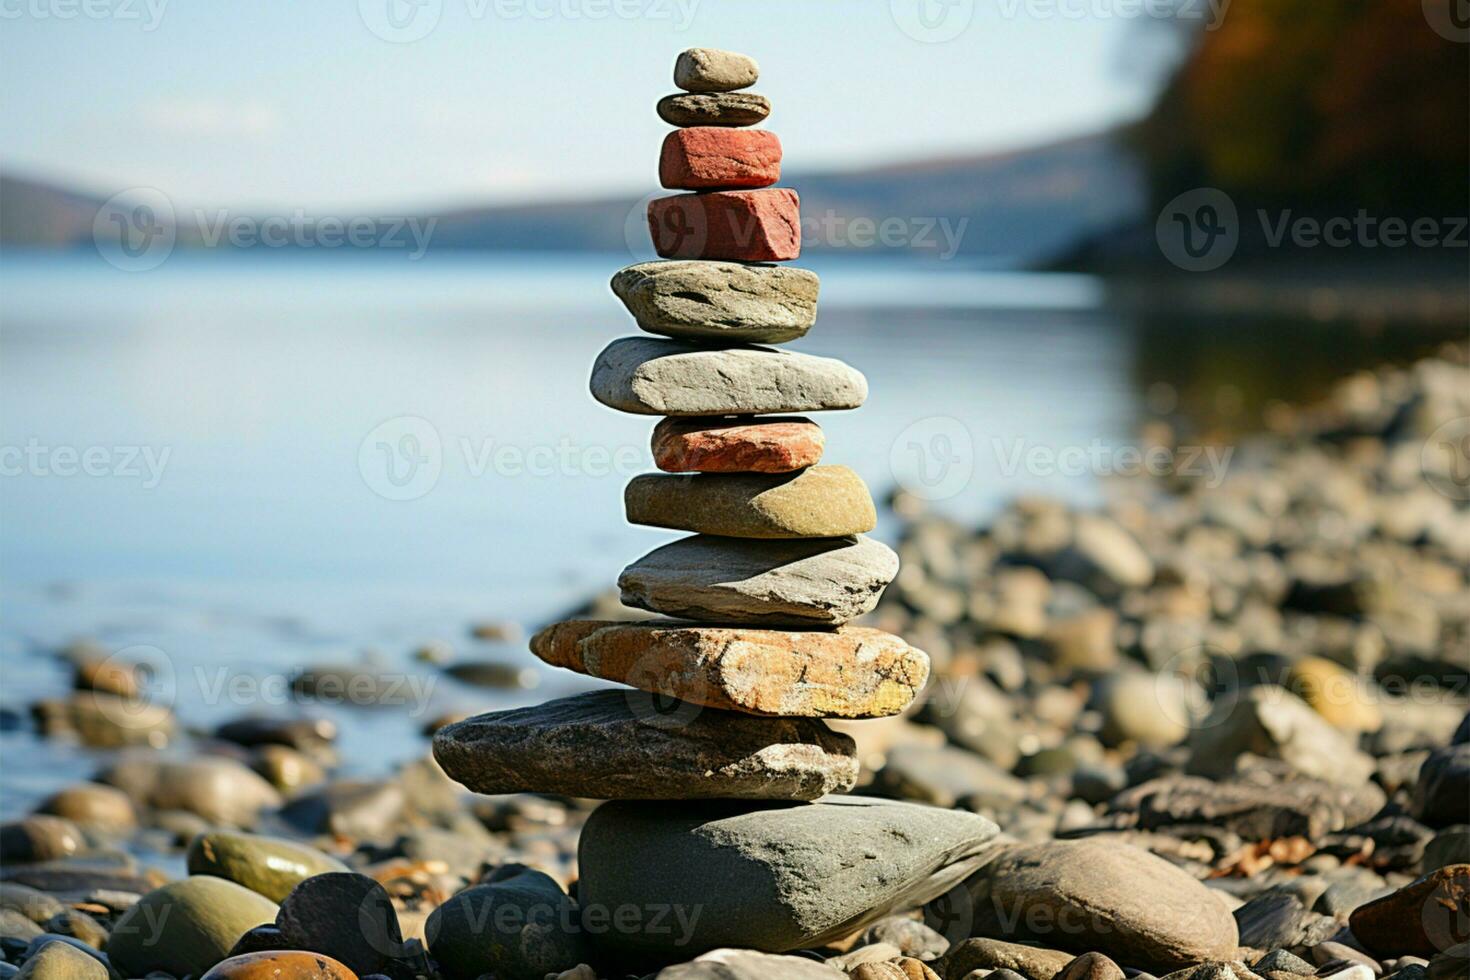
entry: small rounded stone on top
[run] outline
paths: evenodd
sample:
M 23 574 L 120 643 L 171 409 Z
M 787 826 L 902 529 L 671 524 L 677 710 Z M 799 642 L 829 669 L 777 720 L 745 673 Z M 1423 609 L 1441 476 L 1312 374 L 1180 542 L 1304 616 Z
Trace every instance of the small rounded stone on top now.
M 699 93 L 728 92 L 748 87 L 756 82 L 759 76 L 759 69 L 755 60 L 747 55 L 711 48 L 692 48 L 680 53 L 674 68 L 674 82 L 677 87 L 688 92 Z
M 725 93 L 681 93 L 665 96 L 657 103 L 656 110 L 661 119 L 671 125 L 682 127 L 705 126 L 744 127 L 763 122 L 771 113 L 771 103 L 765 96 L 751 92 L 729 92 Z

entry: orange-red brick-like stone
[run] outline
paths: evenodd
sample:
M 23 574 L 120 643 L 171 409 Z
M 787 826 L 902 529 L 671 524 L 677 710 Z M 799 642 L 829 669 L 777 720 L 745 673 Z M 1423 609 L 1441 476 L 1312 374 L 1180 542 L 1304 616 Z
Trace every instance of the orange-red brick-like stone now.
M 734 473 L 738 472 L 787 473 L 814 465 L 821 459 L 825 438 L 820 427 L 807 419 L 791 417 L 771 417 L 756 421 L 713 418 L 666 418 L 655 427 L 652 438 L 652 451 L 656 466 L 668 472 Z
M 781 145 L 777 136 L 771 131 L 702 126 L 675 130 L 666 135 L 661 151 L 659 173 L 662 186 L 669 189 L 704 190 L 727 188 L 758 188 L 770 186 L 780 180 Z
M 676 195 L 652 200 L 648 207 L 649 227 L 657 253 L 664 258 L 707 259 L 737 261 L 783 261 L 797 258 L 800 253 L 799 196 L 790 188 L 768 188 L 759 190 L 722 191 Z

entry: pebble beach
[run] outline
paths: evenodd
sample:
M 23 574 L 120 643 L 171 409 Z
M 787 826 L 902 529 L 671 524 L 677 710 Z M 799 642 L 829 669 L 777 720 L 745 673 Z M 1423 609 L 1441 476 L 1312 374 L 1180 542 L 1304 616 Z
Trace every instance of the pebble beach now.
M 410 760 L 386 776 L 357 776 L 335 725 L 311 704 L 344 693 L 389 712 L 405 677 L 362 664 L 305 664 L 281 677 L 296 711 L 222 713 L 206 725 L 182 724 L 144 664 L 85 639 L 53 652 L 73 690 L 8 710 L 4 722 L 43 750 L 85 748 L 99 763 L 87 781 L 67 782 L 0 830 L 0 979 L 413 980 L 819 980 L 1295 980 L 1451 980 L 1470 977 L 1470 493 L 1458 448 L 1470 407 L 1466 346 L 1342 379 L 1323 402 L 1274 406 L 1260 431 L 1241 435 L 1219 474 L 1164 473 L 1109 481 L 1098 508 L 1023 496 L 978 526 L 948 518 L 902 487 L 873 494 L 821 429 L 822 412 L 859 412 L 872 393 L 859 366 L 780 348 L 818 326 L 819 281 L 798 260 L 799 197 L 781 181 L 781 142 L 760 125 L 773 110 L 750 56 L 694 48 L 680 56 L 657 115 L 671 126 L 657 166 L 667 196 L 649 204 L 649 233 L 661 258 L 615 272 L 610 286 L 641 332 L 610 341 L 590 370 L 593 400 L 648 422 L 656 472 L 635 477 L 623 491 L 626 520 L 681 535 L 629 563 L 614 584 L 551 622 L 458 624 L 480 640 L 526 644 L 542 667 L 456 661 L 427 645 L 416 665 L 488 691 L 527 688 L 540 670 L 579 674 L 589 690 L 516 708 L 425 717 Z M 1198 440 L 1185 419 L 1139 433 L 1140 444 L 1175 452 Z M 880 541 L 879 513 L 898 530 Z

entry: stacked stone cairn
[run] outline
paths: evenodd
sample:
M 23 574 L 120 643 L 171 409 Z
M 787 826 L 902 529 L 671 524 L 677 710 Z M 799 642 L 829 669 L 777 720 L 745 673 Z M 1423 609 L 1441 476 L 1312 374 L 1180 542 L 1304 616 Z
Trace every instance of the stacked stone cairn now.
M 624 492 L 631 523 L 692 532 L 628 565 L 619 580 L 623 603 L 667 617 L 645 621 L 559 621 L 533 637 L 532 652 L 549 664 L 629 686 L 476 717 L 445 727 L 435 737 L 434 754 L 449 775 L 481 794 L 530 792 L 609 800 L 590 816 L 579 843 L 577 898 L 593 939 L 608 957 L 670 963 L 724 946 L 783 951 L 833 942 L 892 910 L 915 907 L 948 891 L 974 867 L 995 826 L 977 815 L 870 798 L 830 796 L 853 789 L 860 771 L 854 741 L 822 720 L 891 717 L 908 707 L 929 678 L 928 657 L 896 636 L 848 622 L 872 609 L 899 569 L 895 552 L 869 537 L 877 515 L 864 481 L 843 465 L 821 465 L 825 439 L 817 423 L 791 414 L 858 408 L 868 394 L 864 375 L 838 360 L 760 346 L 797 340 L 814 325 L 819 283 L 815 273 L 773 264 L 799 256 L 799 196 L 778 186 L 782 148 L 775 133 L 750 127 L 768 116 L 770 103 L 747 89 L 759 76 L 753 58 L 714 49 L 691 49 L 678 57 L 673 79 L 682 92 L 662 98 L 656 111 L 675 128 L 664 141 L 659 168 L 661 185 L 679 193 L 651 201 L 647 219 L 660 261 L 638 263 L 615 274 L 611 287 L 649 336 L 616 339 L 595 360 L 590 388 L 597 401 L 623 412 L 661 417 L 651 438 L 658 473 L 635 477 Z M 634 907 L 671 909 L 690 929 L 592 929 L 592 920 Z

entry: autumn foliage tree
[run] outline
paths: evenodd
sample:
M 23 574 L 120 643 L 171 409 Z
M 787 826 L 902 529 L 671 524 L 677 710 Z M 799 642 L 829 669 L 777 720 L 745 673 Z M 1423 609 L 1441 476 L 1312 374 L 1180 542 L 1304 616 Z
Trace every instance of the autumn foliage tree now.
M 1447 39 L 1430 26 L 1424 3 L 1464 4 L 1456 0 L 1233 0 L 1217 26 L 1197 33 L 1154 110 L 1134 135 L 1159 202 L 1192 187 L 1213 185 L 1250 204 L 1322 211 L 1368 210 L 1381 214 L 1465 215 L 1470 168 L 1470 44 Z

